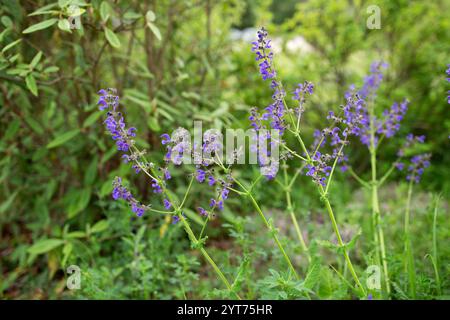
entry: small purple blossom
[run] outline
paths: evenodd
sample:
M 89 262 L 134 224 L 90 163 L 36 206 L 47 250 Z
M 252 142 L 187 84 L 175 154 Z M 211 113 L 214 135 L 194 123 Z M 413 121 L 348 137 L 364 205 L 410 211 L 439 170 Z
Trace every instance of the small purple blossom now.
M 208 178 L 208 184 L 209 186 L 213 186 L 216 182 L 215 178 L 213 177 L 215 176 L 209 175 Z
M 100 97 L 98 102 L 100 110 L 108 109 L 107 116 L 104 122 L 106 129 L 110 132 L 112 139 L 116 141 L 116 144 L 119 151 L 128 152 L 130 147 L 134 142 L 132 138 L 136 136 L 136 128 L 132 127 L 127 129 L 125 124 L 124 119 L 121 113 L 117 111 L 119 104 L 119 98 L 116 94 L 116 89 L 109 88 L 107 89 L 102 89 L 99 91 Z
M 164 199 L 163 202 L 163 206 L 164 204 L 165 209 L 169 210 L 172 206 L 169 200 L 168 199 Z
M 138 201 L 134 198 L 130 191 L 123 185 L 122 180 L 120 177 L 116 177 L 113 182 L 113 187 L 112 196 L 114 200 L 124 199 L 131 207 L 132 211 L 133 212 L 139 217 L 141 217 L 145 212 L 148 208 L 147 206 L 143 205 Z
M 203 208 L 201 207 L 199 207 L 197 208 L 200 215 L 206 217 L 208 216 L 208 212 Z
M 162 189 L 160 185 L 157 180 L 153 179 L 151 185 L 153 189 L 153 193 L 162 193 Z
M 197 169 L 196 171 L 196 175 L 195 176 L 196 180 L 200 183 L 203 183 L 205 181 L 206 173 L 205 171 L 201 169 Z

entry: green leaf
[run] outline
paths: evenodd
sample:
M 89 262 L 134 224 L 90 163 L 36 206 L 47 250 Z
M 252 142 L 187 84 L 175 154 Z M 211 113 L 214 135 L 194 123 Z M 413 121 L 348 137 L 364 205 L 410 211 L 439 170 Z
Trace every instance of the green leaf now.
M 37 96 L 38 94 L 38 90 L 36 82 L 34 77 L 30 74 L 25 78 L 26 85 L 27 87 L 34 96 Z
M 135 20 L 140 18 L 143 16 L 140 14 L 132 11 L 128 11 L 124 14 L 123 18 L 126 20 Z
M 51 66 L 46 68 L 42 71 L 45 73 L 53 73 L 59 71 L 59 67 L 55 66 Z
M 17 189 L 13 194 L 6 199 L 0 206 L 0 214 L 1 214 L 7 211 L 12 204 L 14 200 L 18 193 Z
M 61 145 L 73 138 L 80 133 L 80 130 L 79 129 L 76 129 L 69 131 L 57 137 L 48 144 L 47 147 L 48 149 L 56 147 Z
M 8 50 L 16 45 L 20 42 L 22 41 L 22 39 L 18 39 L 18 40 L 12 42 L 5 46 L 1 51 L 3 53 L 4 53 Z
M 98 112 L 94 112 L 88 116 L 85 120 L 83 124 L 83 128 L 89 127 L 95 123 L 98 119 L 99 118 L 105 113 L 101 111 L 96 111 Z
M 47 5 L 38 9 L 32 13 L 27 15 L 29 16 L 33 16 L 37 15 L 46 14 L 52 12 L 58 12 L 56 11 L 52 11 L 48 10 L 51 9 L 57 5 L 57 3 L 54 3 Z
M 71 1 L 72 0 L 58 0 L 58 4 L 60 8 L 63 8 L 67 6 Z
M 58 28 L 63 31 L 71 33 L 72 32 L 70 26 L 70 21 L 69 23 L 68 19 L 60 19 L 58 22 Z
M 103 1 L 100 6 L 100 16 L 102 20 L 102 21 L 106 22 L 109 18 L 112 10 L 108 2 L 104 1 Z
M 62 251 L 63 253 L 63 258 L 61 263 L 64 267 L 65 266 L 68 259 L 73 249 L 73 244 L 69 242 L 65 244 Z
M 97 233 L 103 231 L 107 229 L 109 225 L 109 222 L 106 220 L 101 220 L 99 221 L 93 225 L 91 229 L 91 233 Z
M 37 255 L 45 253 L 50 251 L 58 247 L 64 243 L 64 241 L 60 239 L 44 239 L 46 240 L 41 240 L 32 245 L 27 251 L 31 254 Z
M 37 65 L 41 59 L 42 57 L 42 51 L 39 51 L 34 57 L 30 63 L 29 65 L 31 69 L 34 69 Z
M 67 237 L 68 239 L 81 238 L 82 238 L 86 237 L 86 233 L 83 231 L 74 231 L 69 233 L 68 232 Z
M 150 129 L 155 132 L 159 132 L 161 129 L 160 125 L 159 125 L 157 117 L 151 116 L 148 118 L 148 122 L 147 122 Z
M 58 20 L 59 19 L 53 18 L 52 18 L 33 25 L 27 28 L 22 32 L 25 34 L 26 34 L 41 30 L 45 29 L 55 24 Z
M 154 24 L 151 22 L 147 22 L 147 25 L 159 41 L 160 40 L 162 39 L 162 38 L 159 28 Z
M 156 18 L 155 13 L 153 11 L 149 10 L 149 12 L 148 10 L 146 14 L 145 18 L 146 16 L 146 21 L 152 23 L 150 22 L 154 22 Z
M 312 290 L 320 280 L 321 268 L 319 263 L 316 263 L 311 266 L 310 267 L 303 284 L 305 288 L 310 289 Z
M 117 36 L 113 31 L 106 27 L 104 29 L 105 35 L 107 40 L 111 45 L 112 46 L 116 48 L 119 48 L 121 44 Z
M 25 122 L 30 126 L 32 130 L 36 132 L 38 135 L 42 135 L 44 133 L 44 129 L 43 128 L 39 122 L 30 116 L 28 114 L 25 118 Z
M 90 187 L 88 187 L 81 190 L 78 190 L 74 192 L 71 196 L 70 202 L 67 210 L 68 218 L 72 218 L 74 217 L 79 213 L 86 208 L 89 203 L 91 196 L 92 191 Z
M 92 185 L 95 180 L 97 173 L 98 156 L 94 156 L 86 170 L 85 173 L 84 179 L 85 185 Z

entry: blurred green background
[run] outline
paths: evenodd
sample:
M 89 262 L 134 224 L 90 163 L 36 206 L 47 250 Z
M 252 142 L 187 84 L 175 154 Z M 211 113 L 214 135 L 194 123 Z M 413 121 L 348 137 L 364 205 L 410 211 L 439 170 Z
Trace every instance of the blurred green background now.
M 419 213 L 414 228 L 419 265 L 423 266 L 423 298 L 433 296 L 433 286 L 425 275 L 432 275 L 432 267 L 423 257 L 427 252 L 432 194 L 443 193 L 439 217 L 442 272 L 448 275 L 449 235 L 448 210 L 450 117 L 446 94 L 450 87 L 445 72 L 450 61 L 450 1 L 372 1 L 321 0 L 301 1 L 240 0 L 144 1 L 31 1 L 1 0 L 0 13 L 0 297 L 8 299 L 26 298 L 45 299 L 74 297 L 95 298 L 196 298 L 221 296 L 220 285 L 189 244 L 181 228 L 167 225 L 161 217 L 151 216 L 135 220 L 126 205 L 111 200 L 112 180 L 116 175 L 126 176 L 142 199 L 150 199 L 149 183 L 120 162 L 120 156 L 103 127 L 104 114 L 96 108 L 97 90 L 107 87 L 117 87 L 129 123 L 138 128 L 138 143 L 149 151 L 153 159 L 163 159 L 159 136 L 180 126 L 190 128 L 193 120 L 203 120 L 203 127 L 230 128 L 248 128 L 248 111 L 251 106 L 265 107 L 270 101 L 270 92 L 260 78 L 250 43 L 255 38 L 257 28 L 265 26 L 274 40 L 276 51 L 275 62 L 286 87 L 292 89 L 305 80 L 313 81 L 316 89 L 305 114 L 304 131 L 310 137 L 313 130 L 324 126 L 327 112 L 343 103 L 343 94 L 351 83 L 360 85 L 373 60 L 384 60 L 390 64 L 376 102 L 379 112 L 405 97 L 410 101 L 410 108 L 399 133 L 384 146 L 380 155 L 381 171 L 388 169 L 405 135 L 410 132 L 428 136 L 422 151 L 433 152 L 432 165 L 425 173 L 414 200 Z M 265 234 L 260 232 L 251 207 L 233 197 L 224 213 L 213 222 L 208 245 L 227 272 L 232 273 L 251 253 L 253 264 L 246 271 L 257 278 L 267 277 L 267 266 L 280 264 Z M 364 226 L 369 211 L 365 195 L 348 176 L 339 173 L 333 192 L 337 208 L 347 214 L 338 217 L 350 231 L 357 224 Z M 301 224 L 306 224 L 309 239 L 329 237 L 330 227 L 324 220 L 320 202 L 308 180 L 301 178 L 293 194 Z M 393 265 L 401 250 L 398 241 L 405 190 L 404 177 L 399 173 L 382 192 L 382 205 L 387 214 L 387 237 Z M 259 190 L 260 201 L 284 233 L 290 234 L 283 195 L 273 183 Z M 71 292 L 66 289 L 65 266 L 76 263 L 84 271 L 82 290 Z M 368 153 L 359 145 L 351 149 L 351 162 L 362 175 L 369 170 Z M 368 5 L 377 5 L 381 11 L 381 28 L 371 30 L 366 27 Z M 265 290 L 264 282 L 253 284 L 245 284 L 249 298 L 272 297 Z M 186 184 L 186 172 L 178 168 L 174 173 L 173 191 L 182 194 Z M 330 280 L 330 288 L 322 288 L 323 297 L 339 298 L 339 284 Z M 80 28 L 71 30 L 71 5 L 78 9 Z M 250 181 L 259 170 L 238 168 L 238 173 Z M 322 258 L 328 262 L 337 258 L 325 253 Z M 198 200 L 192 199 L 189 206 L 195 208 Z M 357 260 L 368 260 L 361 252 Z M 200 185 L 194 191 L 203 196 Z M 334 277 L 325 271 L 323 277 Z

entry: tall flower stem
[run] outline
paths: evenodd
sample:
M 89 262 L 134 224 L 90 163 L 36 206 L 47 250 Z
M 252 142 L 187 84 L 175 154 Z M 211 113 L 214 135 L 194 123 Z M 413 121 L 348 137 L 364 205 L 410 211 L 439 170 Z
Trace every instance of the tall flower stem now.
M 151 173 L 144 167 L 140 161 L 136 160 L 136 164 L 140 167 L 142 171 L 152 179 L 155 179 L 162 188 L 164 194 L 172 205 L 179 219 L 183 224 L 183 226 L 194 248 L 195 247 L 199 247 L 199 251 L 201 252 L 205 259 L 211 266 L 227 288 L 229 292 L 234 294 L 238 300 L 242 300 L 238 293 L 235 292 L 227 279 L 221 270 L 214 261 L 208 253 L 199 242 L 197 238 L 193 232 L 188 221 L 186 220 L 181 211 L 182 207 L 177 205 L 170 193 L 166 189 L 163 182 L 158 177 L 157 173 L 151 168 Z M 140 154 L 139 150 L 133 145 L 133 149 L 139 154 Z M 184 198 L 182 204 L 184 204 L 185 200 Z M 190 190 L 191 183 L 188 188 Z
M 252 204 L 259 215 L 264 224 L 269 231 L 271 235 L 278 247 L 283 256 L 291 271 L 294 275 L 297 280 L 300 278 L 291 261 L 279 239 L 273 226 L 267 219 L 258 204 L 251 191 L 246 188 L 240 181 L 234 178 L 234 180 L 250 199 Z
M 350 258 L 344 244 L 337 224 L 334 213 L 329 200 L 327 196 L 324 192 L 323 186 L 319 185 L 319 191 L 324 202 L 330 218 L 332 225 L 334 231 L 339 245 L 342 249 L 343 255 L 347 264 L 349 270 L 353 277 L 355 282 L 362 292 L 363 296 L 367 296 L 365 289 L 362 285 L 357 275 Z
M 286 197 L 287 209 L 289 213 L 294 226 L 301 246 L 303 251 L 306 255 L 308 259 L 309 262 L 311 262 L 311 257 L 308 248 L 304 239 L 296 218 L 295 215 L 294 209 L 292 205 L 291 194 L 291 190 L 288 179 L 286 165 L 283 166 L 284 180 L 284 189 Z
M 321 198 L 324 202 L 330 218 L 332 225 L 334 231 L 339 245 L 342 249 L 343 255 L 349 270 L 353 277 L 355 282 L 360 289 L 363 295 L 366 296 L 366 291 L 359 279 L 354 268 L 343 241 L 336 221 L 335 216 L 326 192 L 322 185 L 319 185 L 319 191 Z M 297 137 L 303 151 L 306 155 L 308 161 L 312 161 L 311 157 L 298 131 L 297 132 Z M 337 161 L 338 157 L 337 156 L 333 165 L 332 173 L 336 166 Z M 330 172 L 330 177 L 332 174 Z M 331 182 L 329 180 L 328 184 Z
M 413 186 L 414 177 L 410 179 L 408 190 L 407 200 L 404 221 L 404 247 L 405 253 L 404 260 L 405 270 L 407 271 L 409 280 L 409 293 L 415 300 L 416 296 L 415 269 L 414 263 L 413 252 L 411 244 L 410 236 L 409 232 L 410 222 L 410 213 L 411 201 Z
M 386 255 L 384 236 L 381 224 L 381 216 L 379 207 L 378 190 L 377 169 L 377 146 L 375 142 L 375 131 L 374 116 L 373 103 L 370 103 L 369 112 L 371 121 L 370 122 L 370 149 L 369 147 L 371 162 L 371 181 L 370 185 L 371 189 L 371 196 L 372 218 L 373 232 L 376 249 L 377 261 L 378 265 L 382 264 L 385 281 L 386 291 L 387 295 L 390 296 L 390 283 Z

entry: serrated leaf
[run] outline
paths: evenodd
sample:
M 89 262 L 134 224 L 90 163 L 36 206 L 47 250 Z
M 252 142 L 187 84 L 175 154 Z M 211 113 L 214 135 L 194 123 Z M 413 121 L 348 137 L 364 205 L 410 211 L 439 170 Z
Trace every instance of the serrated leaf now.
M 161 33 L 159 29 L 156 25 L 151 22 L 147 22 L 147 25 L 153 33 L 158 40 L 161 40 L 162 38 Z
M 37 255 L 45 253 L 50 251 L 58 247 L 64 243 L 64 241 L 60 239 L 44 239 L 46 240 L 41 240 L 32 245 L 27 251 L 31 254 Z
M 26 34 L 34 32 L 45 29 L 55 24 L 58 20 L 59 19 L 53 18 L 51 19 L 45 20 L 39 23 L 33 25 L 25 29 L 22 33 Z
M 61 145 L 73 138 L 80 133 L 80 130 L 79 129 L 76 129 L 69 131 L 57 137 L 48 144 L 47 147 L 48 149 L 56 147 Z
M 321 269 L 319 263 L 315 263 L 310 267 L 303 284 L 305 288 L 310 289 L 312 290 L 320 280 Z
M 38 94 L 38 90 L 36 82 L 34 77 L 32 76 L 34 75 L 29 74 L 25 79 L 26 85 L 27 87 L 34 96 L 37 96 Z
M 104 30 L 107 41 L 111 44 L 110 45 L 116 48 L 118 48 L 121 46 L 120 41 L 116 34 L 111 30 L 109 28 L 105 27 Z

